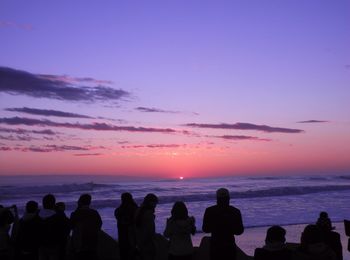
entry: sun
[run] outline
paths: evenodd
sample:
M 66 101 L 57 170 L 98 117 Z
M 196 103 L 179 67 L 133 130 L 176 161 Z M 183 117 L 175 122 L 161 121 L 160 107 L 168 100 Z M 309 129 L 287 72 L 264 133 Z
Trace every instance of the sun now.
M 185 178 L 182 176 L 180 176 L 179 179 L 182 180 Z

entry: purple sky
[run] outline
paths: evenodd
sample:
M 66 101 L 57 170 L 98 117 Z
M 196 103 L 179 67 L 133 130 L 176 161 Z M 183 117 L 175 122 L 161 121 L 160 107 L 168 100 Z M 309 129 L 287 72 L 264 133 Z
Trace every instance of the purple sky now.
M 224 174 L 284 172 L 350 172 L 350 2 L 325 0 L 193 1 L 61 1 L 57 2 L 4 0 L 0 4 L 0 152 L 1 174 L 48 173 L 121 173 L 140 174 L 141 169 L 148 173 L 175 175 L 180 174 L 192 176 L 220 172 Z M 58 153 L 66 163 L 66 167 L 56 168 L 39 164 L 43 161 L 54 163 Z M 33 132 L 45 129 L 57 133 L 52 140 Z M 297 133 L 266 131 L 266 127 L 302 130 Z M 50 120 L 51 123 L 23 124 L 23 119 Z M 139 168 L 116 163 L 124 160 L 139 164 Z M 19 129 L 31 131 L 25 134 L 12 133 L 7 129 Z M 29 165 L 29 170 L 15 163 L 19 161 Z M 78 146 L 86 156 L 76 156 Z M 240 122 L 254 125 L 240 129 Z M 87 156 L 93 161 L 85 166 Z M 172 129 L 173 133 L 164 133 L 165 129 Z M 210 158 L 211 164 L 201 164 Z

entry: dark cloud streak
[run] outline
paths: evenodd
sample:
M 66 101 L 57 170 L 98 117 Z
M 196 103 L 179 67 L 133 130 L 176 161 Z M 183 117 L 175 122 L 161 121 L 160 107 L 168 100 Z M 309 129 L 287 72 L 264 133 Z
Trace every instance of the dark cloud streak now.
M 146 127 L 124 126 L 119 126 L 102 123 L 83 124 L 77 123 L 63 123 L 46 120 L 35 119 L 18 117 L 13 117 L 11 118 L 0 118 L 0 123 L 10 125 L 25 125 L 30 126 L 53 127 L 59 127 L 77 129 L 87 130 L 106 131 L 124 131 L 131 132 L 150 133 L 154 132 L 155 133 L 179 133 L 188 134 L 188 131 L 178 131 L 174 129 L 168 128 L 150 128 Z
M 84 115 L 73 113 L 60 111 L 56 110 L 39 109 L 33 108 L 23 107 L 21 108 L 8 108 L 4 109 L 5 111 L 16 112 L 24 113 L 28 114 L 46 116 L 64 117 L 69 118 L 89 118 L 91 119 L 92 117 Z
M 77 85 L 78 82 L 70 82 L 61 78 L 60 76 L 33 74 L 25 71 L 4 67 L 0 67 L 0 92 L 15 95 L 25 95 L 37 98 L 46 98 L 67 101 L 79 101 L 83 102 L 106 101 L 117 101 L 130 96 L 130 93 L 121 89 L 115 89 L 104 85 L 86 86 Z
M 218 124 L 203 124 L 193 123 L 189 123 L 184 125 L 184 126 L 197 128 L 207 128 L 216 129 L 237 130 L 253 130 L 271 133 L 301 133 L 305 131 L 298 129 L 294 129 L 277 127 L 273 127 L 265 125 L 259 125 L 248 123 L 242 123 L 228 124 L 224 123 Z

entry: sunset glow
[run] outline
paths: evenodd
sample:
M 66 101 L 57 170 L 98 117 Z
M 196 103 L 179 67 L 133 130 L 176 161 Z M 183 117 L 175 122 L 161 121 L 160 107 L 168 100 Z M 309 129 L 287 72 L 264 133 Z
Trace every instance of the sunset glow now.
M 182 180 L 194 177 L 232 175 L 257 175 L 328 174 L 349 173 L 350 169 L 350 18 L 348 1 L 243 1 L 211 1 L 151 1 L 136 3 L 113 1 L 88 3 L 65 1 L 54 3 L 43 1 L 5 1 L 1 2 L 0 31 L 0 175 L 70 174 L 148 176 L 168 177 Z

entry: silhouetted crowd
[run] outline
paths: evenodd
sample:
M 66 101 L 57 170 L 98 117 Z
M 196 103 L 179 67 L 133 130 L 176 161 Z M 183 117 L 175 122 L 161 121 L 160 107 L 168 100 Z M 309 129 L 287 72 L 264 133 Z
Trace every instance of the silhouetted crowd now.
M 81 195 L 78 201 L 76 210 L 72 212 L 69 219 L 66 215 L 64 202 L 57 202 L 51 193 L 42 198 L 42 209 L 39 210 L 39 204 L 34 201 L 27 201 L 23 216 L 19 218 L 16 206 L 6 207 L 0 206 L 0 260 L 98 260 L 98 252 L 99 234 L 101 230 L 102 221 L 98 212 L 90 207 L 92 195 L 86 194 Z M 268 228 L 264 246 L 255 250 L 254 259 L 261 260 L 342 260 L 342 246 L 339 233 L 335 232 L 327 212 L 321 212 L 316 224 L 307 225 L 301 235 L 300 244 L 286 243 L 286 230 L 280 226 L 273 226 Z M 119 244 L 120 260 L 155 260 L 157 253 L 155 211 L 158 201 L 157 196 L 151 193 L 146 195 L 139 207 L 130 193 L 122 193 L 121 198 L 121 205 L 113 212 L 117 221 Z M 230 195 L 228 189 L 221 188 L 216 191 L 217 204 L 205 210 L 202 229 L 205 233 L 210 233 L 209 254 L 209 260 L 232 260 L 239 259 L 238 254 L 240 250 L 235 244 L 235 236 L 244 233 L 244 228 L 240 210 L 230 205 Z M 178 259 L 189 260 L 194 259 L 195 252 L 191 236 L 196 233 L 195 218 L 188 215 L 188 211 L 184 202 L 176 201 L 173 206 L 163 234 L 168 240 L 168 260 L 174 260 Z M 350 226 L 345 227 L 350 230 Z

